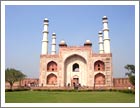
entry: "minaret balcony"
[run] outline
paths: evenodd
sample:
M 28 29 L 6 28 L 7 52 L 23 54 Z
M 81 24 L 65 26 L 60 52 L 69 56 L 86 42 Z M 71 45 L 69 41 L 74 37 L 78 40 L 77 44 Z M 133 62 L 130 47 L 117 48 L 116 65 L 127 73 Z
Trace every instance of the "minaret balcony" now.
M 50 33 L 47 31 L 43 31 L 43 33 Z

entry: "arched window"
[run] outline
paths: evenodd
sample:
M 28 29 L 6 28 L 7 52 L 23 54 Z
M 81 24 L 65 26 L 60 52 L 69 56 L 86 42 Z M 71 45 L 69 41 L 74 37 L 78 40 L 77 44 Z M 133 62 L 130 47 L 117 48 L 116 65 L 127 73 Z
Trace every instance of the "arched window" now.
M 72 69 L 73 67 L 73 72 L 79 72 L 79 64 L 75 63 L 74 65 L 73 63 Z
M 46 83 L 50 85 L 56 85 L 57 83 L 57 76 L 53 74 L 49 74 L 47 77 L 47 82 Z
M 56 62 L 52 61 L 48 63 L 47 66 L 47 71 L 57 71 L 57 66 Z
M 100 84 L 103 85 L 105 84 L 105 76 L 103 74 L 99 73 L 95 75 L 95 84 L 100 85 Z
M 97 71 L 105 71 L 105 66 L 104 62 L 103 62 L 99 60 L 95 62 L 94 65 L 94 70 Z

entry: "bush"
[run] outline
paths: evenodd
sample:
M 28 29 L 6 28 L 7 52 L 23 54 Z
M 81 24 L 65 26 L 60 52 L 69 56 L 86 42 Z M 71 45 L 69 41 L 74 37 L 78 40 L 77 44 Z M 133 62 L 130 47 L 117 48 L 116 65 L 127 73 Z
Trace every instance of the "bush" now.
M 76 89 L 32 89 L 32 91 L 45 91 L 58 92 L 88 92 L 101 91 L 101 92 L 103 91 L 107 91 L 109 90 L 103 89 L 99 89 L 95 90 L 91 89 L 82 89 L 84 90 Z
M 5 89 L 5 92 L 9 92 L 20 91 L 29 91 L 31 89 L 27 88 L 20 88 L 16 89 Z
M 72 92 L 76 90 L 70 89 L 32 89 L 32 91 L 45 91 L 58 92 L 66 92 L 64 91 L 68 92 Z
M 112 91 L 119 91 L 116 89 L 111 89 L 107 90 L 111 92 Z
M 133 90 L 125 89 L 125 90 L 111 89 L 95 89 L 97 90 L 89 89 L 82 89 L 84 90 L 77 89 L 79 90 L 71 89 L 37 89 L 23 88 L 19 88 L 17 89 L 12 89 L 14 90 L 9 89 L 5 89 L 6 92 L 10 92 L 19 91 L 30 91 L 28 90 L 35 91 L 42 91 L 55 92 L 89 92 L 100 91 L 98 92 L 108 91 L 113 92 L 113 91 L 117 92 L 130 93 L 135 94 L 135 91 Z
M 10 89 L 5 89 L 5 92 L 12 92 L 14 90 Z
M 130 90 L 126 89 L 124 90 L 119 90 L 119 92 L 128 93 L 136 94 L 135 93 L 135 91 L 134 90 Z

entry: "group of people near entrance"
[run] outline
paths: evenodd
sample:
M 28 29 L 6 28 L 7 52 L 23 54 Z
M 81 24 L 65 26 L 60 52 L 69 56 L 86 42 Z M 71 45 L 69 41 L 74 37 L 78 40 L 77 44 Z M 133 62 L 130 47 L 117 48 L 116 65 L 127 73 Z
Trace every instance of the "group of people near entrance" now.
M 73 82 L 73 85 L 74 89 L 79 89 L 77 88 L 81 87 L 81 85 L 82 84 L 78 83 Z M 70 87 L 70 83 L 68 83 L 68 87 Z

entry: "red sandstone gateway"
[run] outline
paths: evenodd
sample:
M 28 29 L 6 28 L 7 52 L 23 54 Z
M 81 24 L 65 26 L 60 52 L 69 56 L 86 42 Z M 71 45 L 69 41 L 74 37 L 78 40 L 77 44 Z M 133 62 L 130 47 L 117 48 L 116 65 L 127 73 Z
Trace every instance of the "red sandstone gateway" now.
M 110 51 L 110 43 L 109 34 L 108 23 L 108 19 L 105 15 L 102 19 L 103 27 L 103 32 L 99 31 L 98 35 L 99 39 L 99 53 L 94 53 L 92 50 L 92 44 L 90 40 L 86 40 L 86 42 L 82 45 L 84 46 L 68 46 L 66 42 L 62 40 L 59 45 L 59 50 L 57 54 L 56 51 L 56 34 L 52 32 L 51 52 L 49 55 L 48 50 L 48 35 L 49 31 L 48 30 L 49 21 L 46 17 L 44 20 L 43 38 L 42 43 L 42 51 L 40 57 L 40 71 L 39 82 L 39 86 L 51 87 L 55 86 L 56 87 L 63 87 L 68 86 L 70 87 L 75 85 L 78 84 L 82 87 L 111 87 L 113 86 L 112 69 L 112 54 Z
M 52 34 L 51 53 L 49 55 L 48 50 L 48 35 L 49 31 L 48 30 L 49 21 L 46 17 L 44 20 L 43 38 L 42 43 L 42 49 L 40 57 L 40 74 L 39 79 L 24 79 L 21 83 L 20 81 L 20 85 L 25 86 L 36 87 L 63 88 L 68 87 L 72 87 L 77 85 L 81 87 L 82 88 L 92 88 L 90 89 L 97 88 L 113 88 L 132 87 L 132 86 L 126 78 L 119 78 L 121 79 L 114 78 L 113 80 L 112 73 L 112 54 L 110 50 L 110 42 L 108 24 L 108 19 L 105 15 L 102 19 L 103 26 L 103 30 L 98 32 L 99 44 L 99 53 L 95 53 L 92 49 L 92 44 L 90 40 L 86 40 L 86 42 L 82 45 L 84 46 L 68 46 L 66 42 L 62 40 L 59 45 L 59 50 L 57 54 L 56 51 L 56 35 L 57 34 L 53 33 Z

